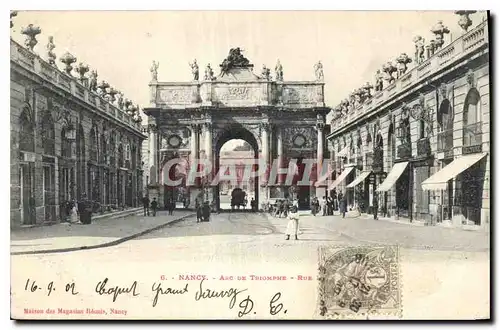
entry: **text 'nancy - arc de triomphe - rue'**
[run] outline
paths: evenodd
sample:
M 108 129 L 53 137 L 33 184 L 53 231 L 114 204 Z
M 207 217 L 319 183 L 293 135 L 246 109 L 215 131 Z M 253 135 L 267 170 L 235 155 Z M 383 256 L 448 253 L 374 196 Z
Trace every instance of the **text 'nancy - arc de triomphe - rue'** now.
M 305 169 L 305 163 L 301 163 L 301 159 L 314 159 L 322 162 L 325 149 L 325 117 L 329 110 L 325 105 L 323 75 L 316 72 L 316 81 L 283 81 L 283 69 L 279 61 L 276 66 L 274 79 L 270 78 L 269 70 L 264 67 L 261 77 L 253 73 L 253 65 L 242 55 L 240 49 L 231 49 L 228 57 L 220 66 L 222 71 L 216 78 L 210 66 L 206 67 L 204 79 L 198 79 L 198 68 L 196 62 L 193 66 L 193 82 L 157 82 L 156 63 L 152 67 L 153 78 L 150 84 L 151 105 L 143 111 L 149 116 L 150 162 L 150 198 L 157 195 L 161 205 L 172 196 L 176 190 L 165 185 L 163 166 L 168 160 L 179 157 L 187 160 L 189 164 L 193 164 L 193 160 L 206 157 L 214 166 L 214 173 L 218 172 L 220 150 L 223 144 L 232 139 L 241 139 L 246 141 L 253 147 L 256 157 L 265 162 L 268 169 L 276 159 L 282 167 L 288 167 L 288 159 L 298 159 L 299 177 Z M 325 187 L 293 185 L 292 190 L 281 177 L 273 184 L 267 182 L 266 176 L 261 176 L 255 183 L 255 197 L 259 206 L 268 199 L 284 197 L 291 193 L 298 199 L 300 208 L 308 208 L 310 199 L 313 195 L 324 196 Z M 218 186 L 209 187 L 205 182 L 196 181 L 194 184 L 183 189 L 189 195 L 190 207 L 194 206 L 196 198 L 202 198 L 207 201 L 219 203 Z

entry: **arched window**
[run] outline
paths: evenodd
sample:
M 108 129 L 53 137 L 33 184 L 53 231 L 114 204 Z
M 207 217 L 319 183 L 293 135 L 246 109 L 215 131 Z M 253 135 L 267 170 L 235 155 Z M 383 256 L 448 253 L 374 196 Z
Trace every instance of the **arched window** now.
M 112 132 L 110 136 L 109 150 L 110 166 L 115 166 L 116 164 L 116 144 L 115 140 L 114 135 Z
M 108 156 L 107 146 L 107 142 L 104 134 L 101 134 L 100 145 L 101 145 L 100 148 L 101 151 L 100 156 L 100 162 L 103 164 L 107 164 Z
M 34 130 L 33 124 L 31 118 L 30 111 L 29 107 L 25 107 L 22 112 L 19 119 L 19 124 L 20 128 L 19 135 L 19 148 L 21 151 L 34 152 L 35 149 Z
M 440 131 L 443 131 L 448 130 L 453 128 L 453 110 L 449 101 L 450 100 L 445 99 L 441 104 L 438 111 L 437 117 L 438 127 Z
M 468 93 L 466 97 L 464 105 L 463 122 L 463 142 L 464 146 L 468 146 L 479 145 L 482 143 L 482 137 L 481 135 L 482 131 L 481 126 L 482 122 L 481 103 L 481 99 L 479 93 L 476 88 L 472 88 Z
M 389 127 L 388 136 L 388 148 L 390 167 L 391 169 L 394 164 L 395 159 L 396 155 L 396 137 L 394 131 L 394 125 L 391 123 Z
M 42 126 L 41 133 L 43 149 L 44 154 L 49 155 L 55 155 L 55 133 L 54 122 L 52 116 L 47 110 L 43 115 L 42 120 Z
M 93 128 L 90 131 L 90 160 L 94 162 L 97 162 L 98 160 L 98 144 L 97 133 L 95 127 L 91 127 Z
M 465 100 L 464 109 L 464 126 L 475 124 L 481 122 L 481 99 L 479 93 L 477 89 L 473 88 L 468 93 Z
M 122 168 L 123 166 L 124 168 L 124 152 L 122 143 L 120 143 L 118 149 L 118 167 Z
M 61 156 L 67 158 L 71 158 L 72 154 L 72 150 L 71 141 L 65 137 L 68 129 L 65 127 L 63 127 L 61 131 Z
M 134 145 L 131 149 L 131 168 L 135 170 L 136 169 L 137 161 L 137 155 L 136 148 Z

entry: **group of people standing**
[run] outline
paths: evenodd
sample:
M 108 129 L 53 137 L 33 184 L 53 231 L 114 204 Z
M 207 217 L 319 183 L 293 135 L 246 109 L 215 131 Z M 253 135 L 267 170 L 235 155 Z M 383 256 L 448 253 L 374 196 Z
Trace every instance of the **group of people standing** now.
M 334 211 L 339 211 L 342 215 L 343 218 L 345 218 L 345 214 L 347 211 L 347 200 L 345 195 L 341 192 L 337 193 L 335 189 L 331 192 L 331 196 L 325 196 L 320 200 L 315 196 L 311 202 L 311 211 L 314 216 L 320 213 L 324 216 L 330 215 L 334 215 Z
M 284 217 L 286 218 L 292 209 L 293 207 L 298 213 L 298 202 L 297 200 L 293 200 L 293 201 L 287 198 L 283 199 L 281 199 L 276 201 L 275 203 L 270 209 L 271 214 L 275 217 L 280 217 L 278 218 Z
M 210 219 L 211 210 L 211 206 L 209 202 L 207 201 L 203 202 L 203 203 L 196 199 L 195 207 L 197 216 L 197 222 L 208 222 Z
M 158 201 L 157 203 L 156 198 L 155 196 L 151 202 L 149 198 L 146 194 L 142 199 L 143 206 L 144 210 L 144 216 L 149 216 L 150 214 L 150 209 L 153 216 L 156 216 L 157 211 L 158 207 Z
M 94 204 L 91 200 L 87 199 L 85 192 L 79 202 L 74 200 L 67 203 L 66 210 L 66 214 L 69 215 L 69 223 L 82 224 L 91 224 L 93 209 L 93 204 Z

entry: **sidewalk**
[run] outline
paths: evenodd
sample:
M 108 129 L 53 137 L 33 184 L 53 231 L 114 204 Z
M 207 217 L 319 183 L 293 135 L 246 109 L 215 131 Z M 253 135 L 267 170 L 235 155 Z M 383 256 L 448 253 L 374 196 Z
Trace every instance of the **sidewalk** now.
M 490 248 L 490 234 L 483 231 L 470 231 L 457 228 L 447 228 L 439 226 L 425 226 L 412 223 L 398 223 L 394 221 L 375 220 L 371 217 L 367 217 L 363 215 L 355 218 L 343 218 L 336 216 L 318 217 L 324 219 L 327 223 L 327 227 L 339 232 L 347 238 L 353 239 L 368 244 L 395 244 L 402 247 L 426 249 L 456 250 L 473 251 L 488 251 Z
M 130 216 L 119 218 L 106 218 L 94 221 L 90 225 L 72 224 L 63 223 L 50 226 L 46 226 L 16 229 L 11 231 L 11 255 L 65 252 L 104 247 L 115 245 L 148 233 L 154 230 L 194 214 L 193 212 L 180 210 L 174 212 L 174 216 L 168 216 L 166 211 L 159 212 L 156 217 Z

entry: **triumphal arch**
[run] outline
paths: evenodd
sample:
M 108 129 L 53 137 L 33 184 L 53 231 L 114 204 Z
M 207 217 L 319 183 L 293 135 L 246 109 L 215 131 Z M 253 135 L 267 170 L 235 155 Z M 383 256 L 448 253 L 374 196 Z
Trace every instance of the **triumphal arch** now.
M 214 173 L 218 171 L 220 150 L 223 144 L 232 139 L 246 140 L 254 148 L 255 158 L 269 166 L 279 159 L 279 166 L 288 167 L 288 159 L 299 159 L 298 169 L 303 170 L 300 161 L 304 159 L 314 159 L 322 163 L 325 147 L 325 117 L 329 110 L 324 104 L 324 87 L 321 63 L 316 64 L 311 72 L 315 79 L 310 81 L 287 81 L 283 79 L 283 66 L 278 62 L 272 79 L 269 69 L 264 66 L 260 75 L 255 74 L 252 65 L 239 48 L 231 49 L 220 66 L 220 73 L 216 76 L 210 65 L 205 68 L 204 77 L 200 77 L 197 62 L 191 64 L 193 80 L 188 82 L 160 82 L 157 78 L 158 63 L 153 62 L 150 90 L 150 106 L 143 110 L 148 115 L 150 144 L 150 196 L 157 195 L 161 205 L 175 194 L 175 189 L 165 184 L 163 169 L 168 160 L 179 157 L 192 167 L 196 159 L 206 158 L 215 166 Z M 284 197 L 292 192 L 299 201 L 301 208 L 309 208 L 309 198 L 315 195 L 323 196 L 324 188 L 313 186 L 298 186 L 279 179 L 275 182 L 268 182 L 268 176 L 263 175 L 255 180 L 255 197 L 259 206 L 268 199 Z M 187 192 L 189 207 L 193 207 L 197 197 L 218 204 L 218 187 L 202 180 L 187 184 L 184 180 L 183 189 Z M 176 170 L 168 172 L 169 176 L 176 175 Z

